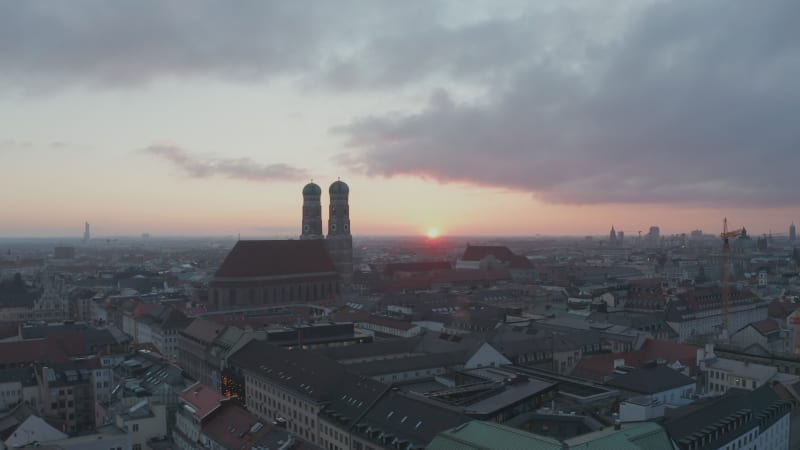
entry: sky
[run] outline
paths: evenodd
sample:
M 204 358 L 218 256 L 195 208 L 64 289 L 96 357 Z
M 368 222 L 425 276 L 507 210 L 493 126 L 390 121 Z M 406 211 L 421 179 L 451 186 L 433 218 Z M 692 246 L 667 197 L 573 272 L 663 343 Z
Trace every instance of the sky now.
M 800 1 L 755 2 L 734 0 L 502 1 L 208 1 L 0 0 L 0 237 L 81 236 L 87 220 L 96 236 L 139 235 L 186 235 L 299 236 L 303 186 L 312 179 L 324 189 L 337 178 L 349 183 L 353 235 L 416 235 L 436 226 L 442 235 L 603 235 L 613 226 L 631 235 L 657 224 L 663 234 L 721 230 L 724 216 L 734 228 L 746 226 L 751 234 L 786 233 L 791 222 L 800 222 L 800 26 Z

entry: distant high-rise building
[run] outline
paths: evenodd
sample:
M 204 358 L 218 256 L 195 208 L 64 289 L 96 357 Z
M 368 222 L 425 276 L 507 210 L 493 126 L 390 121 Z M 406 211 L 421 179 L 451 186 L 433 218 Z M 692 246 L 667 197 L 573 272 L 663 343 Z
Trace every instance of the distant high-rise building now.
M 795 222 L 792 222 L 789 228 L 789 240 L 791 241 L 795 241 L 796 239 L 796 227 L 794 223 Z
M 693 230 L 692 232 L 691 230 L 690 237 L 693 239 L 702 239 L 703 235 L 703 234 L 702 230 Z
M 616 244 L 617 242 L 617 234 L 613 225 L 610 231 L 610 241 L 612 245 Z
M 624 240 L 624 235 L 625 237 L 624 231 L 621 230 L 617 232 L 617 241 L 618 245 L 622 245 Z
M 84 243 L 89 241 L 91 237 L 90 229 L 90 225 L 87 221 L 85 224 L 84 238 L 83 236 Z
M 660 228 L 657 226 L 651 226 L 649 230 L 649 232 L 648 237 L 652 240 L 658 240 L 660 237 Z

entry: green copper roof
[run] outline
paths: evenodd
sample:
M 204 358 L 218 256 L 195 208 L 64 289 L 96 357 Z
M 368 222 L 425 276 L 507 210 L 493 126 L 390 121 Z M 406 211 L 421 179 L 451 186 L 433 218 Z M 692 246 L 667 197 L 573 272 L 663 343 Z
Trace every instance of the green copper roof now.
M 517 429 L 491 422 L 472 421 L 458 427 L 439 433 L 428 446 L 427 450 L 490 450 L 501 449 L 550 450 L 562 450 L 562 444 L 558 441 L 549 437 L 540 436 Z
M 316 184 L 312 182 L 309 182 L 303 189 L 303 195 L 321 195 L 321 187 Z
M 349 188 L 347 184 L 339 180 L 330 185 L 329 194 L 349 194 Z
M 614 450 L 635 449 L 658 450 L 669 450 L 673 448 L 669 438 L 664 429 L 656 423 L 648 422 L 624 423 L 619 431 L 608 428 L 569 439 L 565 441 L 570 450 Z

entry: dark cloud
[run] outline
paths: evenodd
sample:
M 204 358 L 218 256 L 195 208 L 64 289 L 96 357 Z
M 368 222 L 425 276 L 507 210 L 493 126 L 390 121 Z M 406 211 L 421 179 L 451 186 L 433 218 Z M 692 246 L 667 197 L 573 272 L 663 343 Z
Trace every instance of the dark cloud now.
M 24 89 L 59 88 L 70 85 L 135 86 L 158 78 L 203 76 L 234 80 L 259 80 L 276 76 L 297 76 L 318 71 L 377 30 L 392 33 L 407 32 L 405 27 L 409 22 L 435 21 L 434 8 L 400 2 L 395 4 L 347 0 L 334 2 L 305 0 L 268 2 L 251 0 L 233 2 L 208 0 L 144 0 L 128 2 L 109 2 L 101 0 L 49 1 L 0 2 L 0 87 Z
M 428 103 L 409 113 L 377 113 L 352 121 L 334 130 L 349 143 L 351 151 L 338 158 L 345 165 L 375 175 L 408 175 L 524 190 L 553 203 L 642 202 L 727 205 L 782 205 L 795 200 L 800 180 L 794 173 L 800 161 L 800 89 L 795 88 L 800 75 L 800 2 L 779 0 L 766 3 L 724 0 L 597 2 L 522 2 L 519 12 L 496 14 L 493 2 L 365 1 L 164 1 L 108 2 L 100 0 L 34 1 L 0 3 L 0 89 L 37 89 L 43 86 L 134 86 L 165 77 L 208 77 L 238 81 L 263 81 L 277 76 L 301 80 L 304 88 L 401 91 L 405 100 L 423 90 L 435 90 Z M 156 152 L 196 177 L 212 174 L 253 179 L 303 177 L 304 171 L 282 165 L 261 167 L 242 160 L 199 160 L 178 149 Z
M 227 178 L 257 181 L 290 180 L 297 180 L 309 177 L 305 170 L 297 168 L 284 164 L 273 164 L 265 165 L 259 164 L 248 158 L 228 159 L 230 158 L 203 159 L 189 153 L 180 147 L 168 145 L 155 145 L 142 149 L 141 151 L 160 157 L 183 170 L 189 176 L 195 178 L 206 178 L 214 176 L 219 176 Z
M 668 203 L 739 206 L 795 205 L 800 184 L 796 172 L 800 162 L 800 89 L 795 88 L 800 75 L 800 3 L 788 0 L 768 3 L 714 1 L 657 3 L 632 15 L 612 38 L 597 41 L 590 33 L 576 33 L 573 41 L 555 41 L 540 53 L 541 43 L 532 43 L 533 50 L 524 67 L 514 71 L 508 83 L 497 83 L 483 101 L 455 101 L 439 90 L 418 113 L 366 116 L 333 130 L 346 138 L 353 151 L 339 157 L 339 162 L 372 175 L 415 175 L 443 181 L 467 182 L 527 191 L 546 201 L 561 203 Z

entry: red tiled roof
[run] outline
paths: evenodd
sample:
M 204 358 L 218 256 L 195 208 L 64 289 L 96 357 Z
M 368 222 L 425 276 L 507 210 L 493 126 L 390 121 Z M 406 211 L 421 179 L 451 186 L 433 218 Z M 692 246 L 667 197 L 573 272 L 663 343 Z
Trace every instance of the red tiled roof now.
M 773 333 L 780 331 L 780 327 L 777 321 L 768 318 L 763 320 L 751 323 L 751 324 L 760 334 L 765 335 Z
M 413 277 L 399 278 L 391 280 L 384 285 L 383 284 L 382 290 L 387 293 L 396 293 L 404 291 L 427 290 L 431 289 L 431 278 L 428 276 L 423 276 L 419 277 Z
M 646 362 L 661 359 L 665 360 L 670 364 L 678 361 L 684 366 L 688 367 L 691 375 L 696 374 L 697 367 L 696 360 L 696 352 L 699 347 L 686 344 L 679 344 L 667 341 L 648 339 L 638 351 L 587 356 L 578 363 L 573 371 L 572 375 L 595 380 L 602 380 L 614 372 L 613 364 L 615 359 L 625 359 L 625 366 L 640 367 Z
M 722 302 L 722 289 L 718 287 L 712 288 L 703 288 L 683 293 L 678 295 L 679 301 L 684 303 L 689 311 L 695 312 L 721 308 Z M 731 289 L 730 294 L 730 300 L 731 304 L 742 304 L 756 302 L 760 300 L 749 289 Z
M 485 281 L 496 281 L 511 280 L 512 278 L 510 274 L 507 270 L 495 270 L 491 271 L 487 270 L 451 270 L 436 274 L 433 278 L 433 283 L 463 283 Z
M 515 256 L 507 246 L 476 246 L 468 245 L 464 252 L 461 259 L 465 261 L 480 261 L 490 255 L 494 256 L 498 261 L 511 261 Z
M 641 354 L 637 352 L 630 352 L 626 353 L 615 353 L 587 356 L 581 359 L 570 375 L 574 376 L 598 381 L 602 381 L 614 372 L 614 361 L 618 359 L 625 359 L 625 366 L 636 367 L 641 366 Z
M 188 388 L 182 393 L 180 399 L 192 406 L 195 411 L 194 415 L 197 419 L 201 420 L 218 407 L 225 397 L 213 389 L 200 383 L 196 383 Z
M 37 339 L 33 340 L 29 340 L 0 343 L 0 366 L 21 366 L 36 362 L 65 362 L 69 360 L 69 357 L 59 345 L 55 345 L 50 339 Z
M 768 312 L 769 316 L 777 318 L 784 319 L 793 312 L 797 309 L 797 305 L 787 302 L 783 302 L 776 300 L 769 304 L 768 308 Z
M 510 262 L 510 267 L 514 269 L 526 269 L 535 267 L 531 260 L 524 256 L 518 255 L 514 255 Z
M 323 240 L 243 240 L 236 243 L 215 274 L 215 277 L 261 277 L 302 274 L 336 272 L 336 269 L 327 251 Z
M 396 263 L 388 263 L 384 269 L 384 273 L 391 276 L 398 272 L 409 272 L 413 273 L 424 272 L 429 272 L 439 270 L 448 270 L 452 268 L 450 262 L 446 261 L 431 261 L 427 262 Z
M 133 319 L 139 319 L 144 316 L 148 314 L 156 305 L 156 303 L 150 302 L 143 302 L 138 304 L 135 308 L 132 313 Z
M 232 402 L 226 402 L 209 417 L 203 427 L 203 432 L 224 448 L 235 449 L 242 449 L 254 447 L 257 442 L 267 434 L 274 431 L 273 427 L 239 405 Z M 254 427 L 257 423 L 263 424 L 259 427 Z

